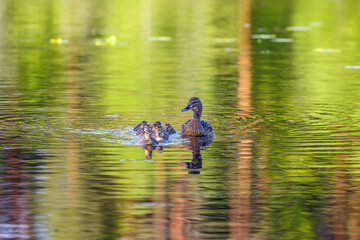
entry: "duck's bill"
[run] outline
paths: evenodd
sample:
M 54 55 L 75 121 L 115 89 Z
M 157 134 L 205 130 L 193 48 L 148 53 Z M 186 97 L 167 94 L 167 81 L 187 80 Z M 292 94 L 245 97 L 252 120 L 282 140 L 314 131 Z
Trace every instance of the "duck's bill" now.
M 182 112 L 185 111 L 187 111 L 191 109 L 190 105 L 189 105 L 183 109 L 182 108 Z

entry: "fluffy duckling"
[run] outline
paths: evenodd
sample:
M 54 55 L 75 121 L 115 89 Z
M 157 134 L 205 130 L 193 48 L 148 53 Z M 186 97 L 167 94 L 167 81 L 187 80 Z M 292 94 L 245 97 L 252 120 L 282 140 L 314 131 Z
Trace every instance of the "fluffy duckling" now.
M 176 133 L 175 129 L 168 123 L 166 123 L 165 126 L 165 130 L 169 135 L 174 134 Z
M 186 122 L 184 123 L 180 132 L 182 136 L 207 136 L 212 137 L 214 134 L 211 124 L 206 121 L 200 119 L 202 114 L 202 104 L 199 98 L 196 97 L 192 97 L 189 101 L 188 105 L 183 109 L 181 110 L 183 111 L 187 111 L 191 109 L 193 113 L 192 119 L 190 119 Z
M 147 125 L 147 121 L 143 121 L 140 123 L 135 127 L 134 127 L 133 131 L 137 131 L 142 128 L 146 125 Z
M 145 145 L 158 145 L 158 141 L 154 139 L 151 135 L 152 135 L 152 132 L 150 128 L 145 128 L 144 133 L 144 134 L 138 141 L 140 144 Z
M 151 129 L 150 125 L 148 124 L 144 124 L 146 125 L 141 125 L 141 127 L 137 130 L 136 135 L 144 135 L 145 131 L 145 129 L 150 128 Z
M 155 140 L 157 140 L 159 142 L 163 142 L 168 140 L 169 139 L 169 135 L 168 134 L 161 126 L 157 126 L 155 129 Z
M 152 129 L 154 132 L 157 126 L 163 127 L 162 126 L 160 121 L 155 121 L 153 125 L 152 124 Z

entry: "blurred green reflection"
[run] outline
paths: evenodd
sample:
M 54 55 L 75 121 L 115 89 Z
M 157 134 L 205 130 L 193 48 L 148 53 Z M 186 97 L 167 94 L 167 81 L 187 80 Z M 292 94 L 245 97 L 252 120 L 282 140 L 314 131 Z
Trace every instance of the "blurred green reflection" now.
M 0 196 L 0 238 L 49 239 L 333 239 L 358 239 L 360 234 L 359 195 L 359 86 L 359 3 L 355 1 L 304 0 L 178 1 L 153 0 L 129 1 L 6 0 L 0 2 L 0 141 L 2 145 L 0 183 L 4 191 Z M 201 98 L 204 105 L 203 118 L 213 125 L 216 134 L 211 145 L 201 147 L 201 160 L 194 158 L 194 151 L 177 135 L 161 149 L 153 150 L 152 159 L 145 159 L 145 153 L 131 129 L 142 120 L 170 122 L 178 131 L 191 114 L 180 112 L 192 95 Z

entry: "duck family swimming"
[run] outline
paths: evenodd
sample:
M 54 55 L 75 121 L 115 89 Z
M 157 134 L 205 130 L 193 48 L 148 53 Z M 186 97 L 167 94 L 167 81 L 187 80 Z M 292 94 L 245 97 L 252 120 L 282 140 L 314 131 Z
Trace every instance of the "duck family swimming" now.
M 213 137 L 214 133 L 211 124 L 205 120 L 201 120 L 202 110 L 202 103 L 198 97 L 193 97 L 189 100 L 188 105 L 181 112 L 191 110 L 193 111 L 192 119 L 190 119 L 183 124 L 180 133 L 184 137 L 188 136 L 201 137 Z M 142 121 L 132 130 L 136 131 L 136 134 L 141 136 L 138 141 L 141 145 L 157 145 L 162 142 L 165 142 L 169 140 L 169 136 L 176 133 L 175 129 L 168 123 L 165 124 L 165 127 L 161 125 L 160 121 L 153 122 L 155 124 L 149 125 L 147 121 Z
M 147 121 L 142 121 L 141 123 L 136 126 L 133 130 L 136 131 L 136 134 L 141 136 L 138 141 L 140 144 L 145 145 L 157 145 L 162 142 L 168 141 L 169 139 L 169 135 L 176 133 L 176 132 L 171 126 L 169 123 L 165 124 L 167 127 L 162 126 L 160 121 L 156 121 L 152 126 L 147 123 Z

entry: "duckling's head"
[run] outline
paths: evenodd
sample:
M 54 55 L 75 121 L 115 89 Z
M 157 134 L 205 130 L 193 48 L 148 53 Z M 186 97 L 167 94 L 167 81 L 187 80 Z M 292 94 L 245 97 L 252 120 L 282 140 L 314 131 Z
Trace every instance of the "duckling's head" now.
M 156 134 L 160 136 L 163 135 L 163 130 L 161 126 L 157 126 L 154 131 L 155 131 Z
M 142 121 L 140 127 L 143 128 L 147 125 L 147 121 Z
M 168 123 L 166 123 L 165 126 L 167 128 L 171 127 L 172 126 Z
M 145 128 L 144 132 L 145 136 L 149 136 L 153 133 L 152 132 L 151 128 Z
M 191 109 L 193 112 L 193 118 L 200 118 L 202 113 L 202 103 L 199 98 L 195 97 L 192 97 L 189 101 L 188 105 L 183 109 L 182 108 L 182 112 L 185 111 L 187 111 Z
M 154 125 L 161 126 L 161 122 L 160 121 L 156 121 L 155 120 Z
M 154 131 L 155 131 L 158 126 L 157 124 L 156 126 L 155 122 L 151 127 L 153 132 Z

